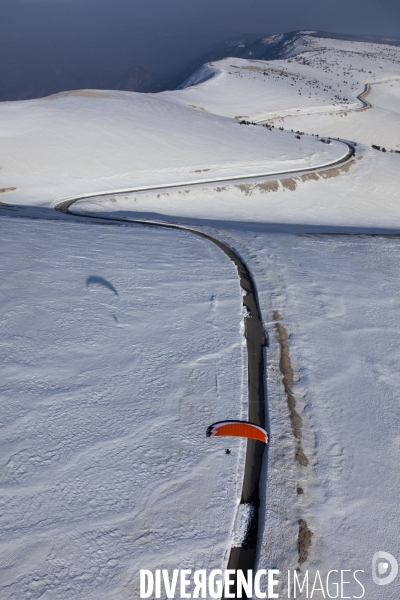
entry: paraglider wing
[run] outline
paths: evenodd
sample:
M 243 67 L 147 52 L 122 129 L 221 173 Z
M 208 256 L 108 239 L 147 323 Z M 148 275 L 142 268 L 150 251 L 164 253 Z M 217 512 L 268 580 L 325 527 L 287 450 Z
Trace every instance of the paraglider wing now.
M 240 437 L 252 439 L 260 441 L 266 444 L 268 443 L 268 434 L 263 428 L 257 425 L 247 422 L 235 420 L 228 421 L 217 422 L 209 426 L 207 430 L 207 437 L 216 437 L 223 436 Z

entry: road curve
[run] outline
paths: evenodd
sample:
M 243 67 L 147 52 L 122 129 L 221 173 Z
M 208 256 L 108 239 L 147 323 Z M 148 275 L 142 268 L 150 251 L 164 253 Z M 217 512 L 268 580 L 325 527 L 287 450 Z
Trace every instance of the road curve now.
M 362 102 L 362 107 L 353 110 L 362 111 L 368 109 L 373 108 L 373 105 L 369 101 L 365 100 L 366 96 L 371 92 L 373 86 L 378 85 L 384 83 L 388 83 L 392 81 L 399 81 L 400 78 L 395 77 L 384 80 L 378 81 L 371 83 L 366 83 L 363 91 L 358 95 L 357 94 L 357 99 Z
M 295 175 L 301 173 L 307 173 L 316 172 L 341 165 L 345 163 L 355 155 L 355 149 L 353 145 L 346 140 L 336 138 L 335 140 L 344 144 L 347 148 L 346 154 L 340 158 L 333 161 L 312 167 L 293 169 L 286 171 L 277 171 L 248 175 L 232 176 L 184 182 L 179 182 L 154 186 L 144 186 L 132 188 L 127 188 L 106 190 L 99 192 L 91 192 L 83 194 L 78 197 L 60 199 L 52 203 L 51 207 L 60 210 L 58 206 L 71 206 L 75 201 L 109 195 L 113 195 L 131 193 L 138 193 L 144 191 L 154 191 L 166 189 L 183 188 L 214 183 L 228 183 L 231 181 L 241 181 L 245 182 L 250 179 L 264 179 L 267 177 L 275 177 L 283 175 Z
M 362 103 L 362 107 L 359 107 L 353 110 L 355 110 L 360 111 L 372 108 L 372 104 L 365 100 L 365 97 L 370 93 L 371 89 L 371 85 L 367 83 L 366 82 L 364 90 L 361 93 L 357 95 L 357 99 Z
M 159 227 L 180 230 L 188 232 L 212 242 L 222 250 L 234 264 L 237 270 L 241 287 L 243 291 L 243 306 L 245 310 L 244 324 L 248 358 L 248 420 L 264 428 L 266 427 L 265 390 L 264 386 L 265 376 L 265 369 L 264 348 L 266 344 L 266 337 L 261 315 L 256 287 L 250 271 L 245 262 L 234 249 L 220 240 L 202 232 L 183 226 L 160 222 L 153 222 L 131 219 L 111 218 L 74 212 L 69 209 L 78 199 L 58 203 L 54 208 L 61 212 L 85 218 L 105 220 L 112 223 L 131 223 L 154 227 Z M 246 534 L 240 546 L 231 548 L 227 569 L 246 571 L 254 568 L 257 556 L 260 504 L 260 480 L 264 453 L 267 459 L 268 449 L 263 442 L 247 440 L 244 474 L 240 504 L 245 505 L 250 516 Z
M 360 112 L 374 107 L 369 101 L 365 100 L 366 96 L 371 92 L 371 85 L 378 85 L 381 83 L 387 83 L 390 81 L 396 81 L 400 78 L 391 78 L 393 79 L 384 80 L 371 83 L 366 83 L 362 92 L 359 93 L 355 98 L 361 102 L 361 106 L 354 108 L 341 108 L 340 110 L 334 111 L 334 114 L 338 114 L 352 112 Z M 261 124 L 273 121 L 278 119 L 295 116 L 305 116 L 329 114 L 333 113 L 332 108 L 328 110 L 314 113 L 291 113 L 280 115 L 275 116 L 268 119 L 263 118 L 263 119 L 257 121 L 258 124 Z M 336 141 L 342 141 L 341 139 Z

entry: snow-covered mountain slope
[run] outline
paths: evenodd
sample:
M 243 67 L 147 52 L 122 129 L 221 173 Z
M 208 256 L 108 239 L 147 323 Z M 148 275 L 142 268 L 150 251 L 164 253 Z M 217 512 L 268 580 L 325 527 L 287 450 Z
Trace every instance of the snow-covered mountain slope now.
M 395 124 L 386 118 L 387 109 L 377 99 L 377 109 L 369 109 L 362 117 L 353 111 L 364 106 L 356 97 L 364 91 L 367 84 L 393 85 L 393 94 L 398 98 L 400 77 L 400 48 L 390 45 L 320 38 L 304 34 L 288 43 L 286 60 L 265 61 L 227 58 L 218 62 L 205 65 L 185 82 L 183 90 L 161 93 L 162 97 L 183 104 L 195 106 L 200 109 L 234 118 L 246 118 L 258 121 L 265 120 L 288 129 L 301 130 L 322 135 L 340 136 L 369 144 L 373 143 L 395 149 L 397 142 L 399 104 L 393 101 L 390 108 Z M 341 122 L 337 131 L 338 119 L 336 113 L 340 113 Z M 378 86 L 373 85 L 373 93 Z
M 83 91 L 61 94 L 46 99 L 0 104 L 0 152 L 1 156 L 0 189 L 17 188 L 7 195 L 12 203 L 48 204 L 57 198 L 99 191 L 177 184 L 212 179 L 220 179 L 310 168 L 332 162 L 346 155 L 348 148 L 336 142 L 327 145 L 311 137 L 299 140 L 291 133 L 270 130 L 264 127 L 240 126 L 238 122 L 170 102 L 163 97 L 124 92 Z
M 400 479 L 398 473 L 399 451 L 399 413 L 400 377 L 398 368 L 400 328 L 399 280 L 400 276 L 400 245 L 398 236 L 384 237 L 321 235 L 321 228 L 313 235 L 305 235 L 295 226 L 286 233 L 249 226 L 245 228 L 227 229 L 226 238 L 250 263 L 259 288 L 262 312 L 268 323 L 270 346 L 267 357 L 271 436 L 264 535 L 260 550 L 259 568 L 295 569 L 297 564 L 298 520 L 304 519 L 313 534 L 306 562 L 300 565 L 301 580 L 309 572 L 309 599 L 315 571 L 319 569 L 326 594 L 326 575 L 332 569 L 364 570 L 359 575 L 365 589 L 364 600 L 397 600 L 400 593 L 399 577 L 390 585 L 380 587 L 371 581 L 371 557 L 379 550 L 390 552 L 400 563 L 400 548 L 398 535 Z M 292 432 L 286 396 L 280 376 L 280 351 L 276 323 L 286 328 L 294 380 L 292 389 L 298 413 L 303 419 L 302 446 L 310 463 L 302 467 L 294 459 L 297 441 Z M 338 597 L 360 596 L 363 590 L 352 581 Z M 283 584 L 279 589 L 280 598 L 289 598 Z M 311 596 L 319 600 L 324 597 L 320 590 Z M 337 581 L 336 573 L 331 573 L 331 582 Z M 330 586 L 330 595 L 335 596 L 335 588 Z M 306 593 L 298 594 L 297 598 L 307 598 Z M 276 322 L 276 312 L 283 318 Z
M 138 568 L 192 568 L 193 563 L 223 568 L 241 489 L 245 445 L 237 440 L 211 440 L 205 437 L 209 424 L 227 417 L 242 418 L 246 415 L 245 352 L 241 330 L 241 294 L 235 267 L 212 243 L 186 233 L 144 228 L 107 227 L 90 224 L 0 218 L 0 323 L 2 327 L 0 401 L 1 428 L 0 469 L 0 598 L 5 599 L 119 600 L 139 597 Z
M 179 220 L 196 223 L 198 219 L 221 222 L 228 220 L 240 227 L 246 222 L 251 226 L 271 228 L 276 224 L 280 227 L 285 225 L 314 226 L 365 228 L 370 231 L 380 228 L 400 228 L 399 195 L 399 185 L 400 155 L 384 153 L 362 148 L 362 155 L 342 167 L 323 170 L 318 173 L 271 178 L 260 182 L 238 182 L 208 185 L 172 190 L 115 195 L 105 195 L 98 199 L 87 199 L 74 206 L 74 210 L 100 211 L 108 213 L 117 211 L 127 217 L 133 213 L 141 217 Z
M 400 38 L 385 36 L 357 35 L 332 33 L 310 30 L 302 30 L 270 35 L 257 39 L 253 36 L 245 35 L 229 38 L 222 43 L 218 44 L 193 64 L 191 70 L 186 72 L 183 76 L 183 82 L 204 64 L 221 60 L 227 57 L 235 57 L 243 59 L 268 61 L 287 58 L 311 47 L 313 43 L 312 37 L 326 40 L 325 44 L 329 45 L 329 40 L 344 40 L 349 41 L 400 46 Z M 183 86 L 181 81 L 179 87 Z
M 287 58 L 299 53 L 313 48 L 315 43 L 314 38 L 319 38 L 319 42 L 325 40 L 325 44 L 329 47 L 332 40 L 381 44 L 396 46 L 400 46 L 400 38 L 386 36 L 382 36 L 339 34 L 313 30 L 301 30 L 289 32 L 269 35 L 255 41 L 235 38 L 226 41 L 220 48 L 220 54 L 211 55 L 209 59 L 202 62 L 208 62 L 224 58 L 228 56 L 235 56 L 241 58 L 266 61 Z
M 400 151 L 400 78 L 389 78 L 380 82 L 371 84 L 365 98 L 370 103 L 371 107 L 361 111 L 345 110 L 337 112 L 333 111 L 310 114 L 296 114 L 281 118 L 275 118 L 273 121 L 276 127 L 292 128 L 296 130 L 300 127 L 308 133 L 321 133 L 319 135 L 336 136 L 348 139 L 358 140 L 370 146 L 374 145 L 389 151 Z
M 76 212 L 192 222 L 238 250 L 254 275 L 270 342 L 267 357 L 271 440 L 264 531 L 258 566 L 284 570 L 298 567 L 299 518 L 306 520 L 313 534 L 308 558 L 300 569 L 365 569 L 367 600 L 398 600 L 400 580 L 378 592 L 370 577 L 372 553 L 384 549 L 398 557 L 398 396 L 398 238 L 325 236 L 327 232 L 368 234 L 381 228 L 395 234 L 400 228 L 399 191 L 400 154 L 371 149 L 371 142 L 395 150 L 399 141 L 399 50 L 391 46 L 304 36 L 301 44 L 288 58 L 266 63 L 231 58 L 195 73 L 188 88 L 153 96 L 106 92 L 86 92 L 31 102 L 0 105 L 1 141 L 0 200 L 5 204 L 25 204 L 24 208 L 0 206 L 0 215 L 63 218 L 49 208 L 31 209 L 28 204 L 45 205 L 60 198 L 105 190 L 191 181 L 194 176 L 204 182 L 198 186 L 102 196 L 74 204 Z M 117 228 L 98 238 L 94 226 L 16 221 L 3 220 L 3 325 L 7 351 L 17 366 L 6 370 L 5 408 L 15 421 L 6 423 L 7 442 L 1 449 L 7 473 L 16 478 L 1 487 L 5 509 L 5 584 L 18 600 L 28 591 L 31 598 L 108 597 L 119 600 L 137 593 L 137 567 L 215 568 L 226 564 L 237 489 L 232 471 L 227 476 L 228 505 L 217 491 L 210 509 L 208 474 L 214 470 L 214 454 L 200 437 L 181 463 L 178 457 L 189 437 L 174 423 L 181 413 L 196 437 L 205 430 L 195 424 L 221 407 L 218 418 L 230 417 L 232 408 L 245 414 L 244 397 L 246 361 L 240 343 L 234 272 L 217 249 L 182 240 L 179 232 Z M 127 432 L 123 440 L 99 440 L 90 428 L 92 416 L 101 431 L 113 430 L 128 410 L 144 419 L 160 386 L 169 398 L 158 420 L 166 453 L 156 454 L 143 442 L 138 450 Z M 343 146 L 283 130 L 278 127 L 356 140 L 356 156 L 345 164 L 306 173 L 220 183 L 205 183 L 211 177 L 253 174 L 259 166 L 314 165 L 337 156 Z M 310 464 L 299 465 L 281 370 L 276 311 L 287 331 L 297 411 L 303 420 L 303 447 Z M 129 476 L 130 457 L 152 471 L 162 487 L 145 504 Z M 80 309 L 83 293 L 76 281 L 99 276 L 99 264 L 102 276 L 118 288 L 119 297 L 98 307 L 99 289 L 89 286 L 90 299 Z M 115 491 L 113 465 L 103 472 L 98 465 L 110 447 L 120 461 L 123 481 Z M 74 433 L 56 427 L 59 422 L 81 423 L 88 436 L 77 439 L 84 451 L 79 464 Z M 82 342 L 83 365 L 68 353 L 70 379 L 64 379 L 66 352 L 76 341 Z M 35 436 L 48 421 L 52 427 L 44 458 Z M 93 472 L 101 492 L 76 520 L 76 506 L 94 495 Z M 241 125 L 236 121 L 268 118 L 274 129 Z M 194 509 L 212 515 L 204 526 L 203 517 L 184 528 Z M 97 408 L 118 394 L 115 416 Z M 77 492 L 68 508 L 59 492 L 63 485 Z M 367 99 L 374 107 L 366 109 L 356 95 L 372 82 Z M 132 407 L 130 384 L 148 403 Z M 43 375 L 46 369 L 55 371 L 65 389 Z M 182 463 L 196 472 L 194 479 L 178 472 Z M 176 495 L 184 497 L 183 518 L 177 514 Z M 223 332 L 217 329 L 215 315 L 225 315 Z M 137 485 L 151 492 L 149 481 L 138 476 Z M 126 271 L 131 267 L 138 280 L 126 281 Z M 101 362 L 101 373 L 91 369 L 91 360 Z M 223 522 L 215 539 L 212 525 Z M 55 518 L 54 503 L 63 509 Z M 122 302 L 122 314 L 113 311 Z
M 300 115 L 290 129 L 349 138 L 357 141 L 357 156 L 347 165 L 310 174 L 267 179 L 262 182 L 238 182 L 167 191 L 163 194 L 147 193 L 89 199 L 74 205 L 74 210 L 112 215 L 174 219 L 214 227 L 213 231 L 238 250 L 254 272 L 271 345 L 267 359 L 271 440 L 264 530 L 258 567 L 292 569 L 298 567 L 299 518 L 306 521 L 313 535 L 307 558 L 300 571 L 319 569 L 323 577 L 332 569 L 362 569 L 365 573 L 362 579 L 368 600 L 397 600 L 400 583 L 378 591 L 369 574 L 372 554 L 381 548 L 398 556 L 396 504 L 399 492 L 399 477 L 391 475 L 398 461 L 397 400 L 400 390 L 395 368 L 397 353 L 397 239 L 319 235 L 326 232 L 367 234 L 380 228 L 395 231 L 400 228 L 399 189 L 400 154 L 372 150 L 370 143 L 384 144 L 395 151 L 399 137 L 397 48 L 354 42 L 329 40 L 330 47 L 299 54 L 286 60 L 263 63 L 228 59 L 204 68 L 192 77 L 192 87 L 162 94 L 167 100 L 234 117 L 252 119 L 268 116 L 275 127 L 288 127 L 290 116 L 279 122 L 276 115 L 294 112 Z M 296 446 L 280 372 L 280 346 L 277 338 L 276 311 L 287 331 L 294 378 L 293 392 L 303 424 L 303 449 L 309 461 L 307 467 L 295 461 Z M 365 108 L 357 96 L 369 81 L 375 84 L 365 99 L 377 108 Z M 340 85 L 342 76 L 348 81 L 345 89 Z M 234 74 L 231 64 L 239 65 Z M 355 588 L 347 595 L 360 593 Z
M 271 35 L 256 41 L 251 44 L 244 45 L 235 55 L 241 58 L 253 60 L 271 60 L 287 58 L 309 48 L 314 44 L 311 36 L 317 35 L 316 31 L 306 31 L 284 33 Z

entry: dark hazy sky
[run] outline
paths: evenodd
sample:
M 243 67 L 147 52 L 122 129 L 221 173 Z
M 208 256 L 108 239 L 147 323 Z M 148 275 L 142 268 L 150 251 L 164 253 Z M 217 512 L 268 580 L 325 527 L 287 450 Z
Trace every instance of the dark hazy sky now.
M 135 81 L 144 81 L 154 87 L 154 82 L 178 73 L 207 51 L 212 45 L 229 37 L 245 33 L 269 34 L 308 28 L 333 32 L 400 36 L 400 0 L 0 0 L 1 35 L 0 40 L 0 99 L 41 95 L 54 91 L 83 87 L 124 87 L 124 81 L 130 81 L 131 89 L 135 89 Z
M 8 13 L 15 27 L 24 12 L 39 19 L 47 11 L 53 11 L 65 16 L 68 12 L 82 16 L 85 26 L 89 26 L 88 15 L 93 19 L 93 26 L 106 27 L 105 19 L 110 19 L 111 24 L 128 18 L 134 20 L 149 32 L 155 31 L 165 34 L 175 34 L 180 27 L 185 27 L 207 39 L 228 37 L 245 31 L 256 32 L 263 30 L 276 32 L 308 28 L 347 33 L 359 33 L 399 35 L 400 17 L 400 2 L 396 0 L 2 0 L 1 4 Z

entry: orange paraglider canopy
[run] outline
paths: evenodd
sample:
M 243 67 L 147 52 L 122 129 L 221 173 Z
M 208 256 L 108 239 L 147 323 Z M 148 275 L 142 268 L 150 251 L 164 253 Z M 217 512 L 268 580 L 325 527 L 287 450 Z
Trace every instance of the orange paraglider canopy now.
M 252 439 L 260 441 L 266 444 L 268 443 L 268 434 L 263 428 L 257 425 L 248 422 L 233 420 L 225 421 L 217 422 L 209 426 L 207 430 L 207 437 L 216 437 L 223 436 L 240 437 Z

